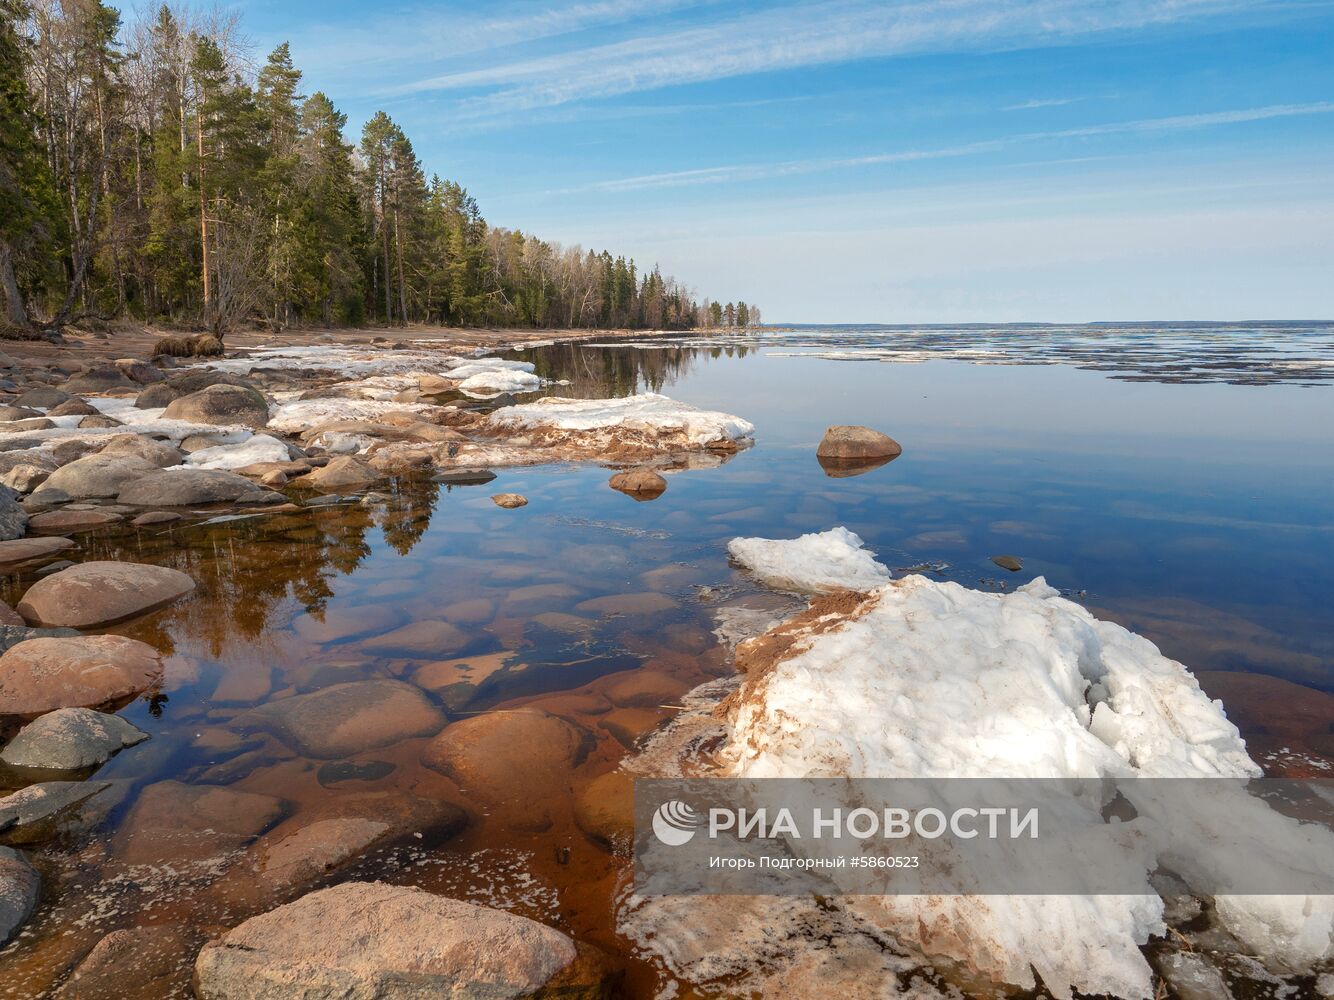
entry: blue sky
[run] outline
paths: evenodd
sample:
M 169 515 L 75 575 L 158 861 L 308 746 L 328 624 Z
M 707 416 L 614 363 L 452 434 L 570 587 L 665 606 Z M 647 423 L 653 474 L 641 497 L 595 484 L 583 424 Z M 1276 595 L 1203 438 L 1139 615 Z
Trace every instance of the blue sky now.
M 356 127 L 382 107 L 407 130 L 428 168 L 467 185 L 492 223 L 520 227 L 561 243 L 609 248 L 661 266 L 705 295 L 759 302 L 768 322 L 917 322 L 1269 318 L 1334 318 L 1334 0 L 1126 0 L 755 3 L 630 0 L 373 5 L 346 0 L 239 4 L 258 52 L 288 39 L 308 90 L 324 89 Z

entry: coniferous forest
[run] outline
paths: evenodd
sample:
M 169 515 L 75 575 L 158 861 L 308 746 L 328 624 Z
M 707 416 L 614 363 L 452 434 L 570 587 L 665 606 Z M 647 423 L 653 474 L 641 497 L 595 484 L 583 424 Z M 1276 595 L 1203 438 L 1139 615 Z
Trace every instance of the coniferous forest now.
M 663 328 L 746 326 L 760 322 L 755 305 L 699 301 L 677 280 L 610 252 L 560 246 L 528 233 L 489 225 L 463 185 L 426 171 L 405 132 L 384 112 L 375 113 L 356 138 L 347 134 L 347 119 L 323 92 L 306 94 L 286 43 L 256 60 L 234 15 L 165 5 L 132 24 L 100 0 L 0 0 L 0 303 L 5 309 L 1 326 L 18 335 L 80 322 L 123 319 L 214 331 L 219 336 L 242 325 L 267 327 L 429 324 L 523 327 Z

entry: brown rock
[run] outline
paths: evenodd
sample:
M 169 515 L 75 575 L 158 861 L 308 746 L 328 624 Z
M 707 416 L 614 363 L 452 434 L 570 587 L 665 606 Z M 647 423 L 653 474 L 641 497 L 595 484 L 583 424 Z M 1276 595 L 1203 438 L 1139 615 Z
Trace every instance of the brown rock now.
M 997 566 L 1011 572 L 1017 572 L 1023 569 L 1023 563 L 1018 557 L 1010 555 L 1000 555 L 991 557 L 991 561 Z
M 528 505 L 528 501 L 526 497 L 516 493 L 502 493 L 491 496 L 491 499 L 497 506 L 508 509 L 512 509 Z
M 10 468 L 0 480 L 4 485 L 21 493 L 29 493 L 38 487 L 48 478 L 53 469 L 38 464 L 20 464 Z
M 144 788 L 121 824 L 112 842 L 112 851 L 129 864 L 168 864 L 179 861 L 198 862 L 237 850 L 274 824 L 282 815 L 284 804 L 280 799 L 218 786 L 185 784 L 175 781 L 163 781 Z
M 666 595 L 654 592 L 613 595 L 587 600 L 576 605 L 576 610 L 611 615 L 644 616 L 660 614 L 676 609 L 678 605 L 676 601 Z
M 165 468 L 181 464 L 183 460 L 183 453 L 171 445 L 141 435 L 128 433 L 115 435 L 98 451 L 98 455 L 125 455 L 138 457 L 155 466 Z
M 361 487 L 377 481 L 382 478 L 378 473 L 363 462 L 352 456 L 342 456 L 331 460 L 326 466 L 314 470 L 295 481 L 294 485 L 305 486 L 327 491 Z
M 323 621 L 308 613 L 297 618 L 292 626 L 303 639 L 319 644 L 328 644 L 342 641 L 370 633 L 378 633 L 394 627 L 404 618 L 402 612 L 388 605 L 376 604 L 324 611 Z
M 21 569 L 43 564 L 50 561 L 63 552 L 76 546 L 71 539 L 55 537 L 25 538 L 0 541 L 0 575 L 8 575 Z
M 32 914 L 36 907 L 40 893 L 40 876 L 21 854 L 9 848 L 0 847 L 0 946 L 4 945 Z
M 418 621 L 362 642 L 361 648 L 372 655 L 432 658 L 459 652 L 467 646 L 471 640 L 467 633 L 447 622 L 435 621 Z
M 146 474 L 126 484 L 119 492 L 118 498 L 121 503 L 147 507 L 171 507 L 236 501 L 256 493 L 259 489 L 245 478 L 223 470 L 201 469 L 167 470 L 154 467 Z
M 262 394 L 253 388 L 223 384 L 215 384 L 172 400 L 166 407 L 163 417 L 197 423 L 229 426 L 238 425 L 260 429 L 267 424 L 269 416 L 268 406 Z
M 135 526 L 145 526 L 169 523 L 183 519 L 179 512 L 161 511 L 150 511 L 139 515 L 132 519 L 131 524 Z
M 574 817 L 581 830 L 592 838 L 623 853 L 627 853 L 632 843 L 634 826 L 634 793 L 632 776 L 623 771 L 614 770 L 596 778 L 576 793 L 574 804 Z
M 563 801 L 568 794 L 572 769 L 585 751 L 587 733 L 565 720 L 537 709 L 497 710 L 449 724 L 423 751 L 423 764 L 452 778 L 468 796 L 482 802 L 514 826 L 526 830 L 544 830 L 552 824 L 551 801 Z
M 667 489 L 667 480 L 654 470 L 644 467 L 640 467 L 615 474 L 609 479 L 609 484 L 612 489 L 622 492 L 639 501 L 645 501 L 657 498 Z
M 310 693 L 272 701 L 244 715 L 239 721 L 239 725 L 271 732 L 306 756 L 325 758 L 339 758 L 439 732 L 446 720 L 418 688 L 400 681 L 377 679 L 333 685 Z
M 35 495 L 57 488 L 75 499 L 102 498 L 116 496 L 128 484 L 159 469 L 156 465 L 131 455 L 98 453 L 74 460 L 54 471 L 37 491 Z
M 484 598 L 477 598 L 454 603 L 444 608 L 441 614 L 445 620 L 458 624 L 478 624 L 489 621 L 494 617 L 495 609 L 492 602 Z
M 588 1000 L 609 996 L 613 983 L 605 963 L 588 960 L 590 950 L 578 948 L 568 936 L 527 918 L 406 887 L 352 882 L 321 890 L 241 924 L 201 950 L 196 966 L 196 991 L 200 1000 L 277 1000 L 327 1000 L 333 996 L 375 998 L 450 997 L 456 1000 L 558 996 Z
M 79 422 L 78 427 L 81 429 L 106 429 L 124 426 L 123 422 L 113 417 L 103 414 L 98 413 L 93 415 L 86 416 Z
M 103 561 L 94 561 L 80 564 L 40 580 L 28 590 L 16 609 L 31 624 L 85 629 L 99 627 L 160 608 L 195 590 L 195 581 L 186 574 L 168 568 L 144 564 Z
M 184 995 L 181 990 L 187 987 L 197 945 L 193 936 L 184 926 L 176 924 L 156 924 L 116 930 L 104 936 L 82 960 L 54 995 L 53 1000 L 125 1000 L 128 983 L 134 983 L 135 996 L 161 998 Z
M 124 519 L 121 515 L 112 511 L 63 509 L 49 511 L 32 516 L 29 521 L 29 529 L 36 534 L 53 534 L 60 535 L 90 530 L 118 522 Z
M 687 683 L 669 674 L 657 670 L 642 669 L 628 672 L 613 679 L 600 688 L 601 692 L 615 704 L 621 707 L 657 708 L 675 703 L 691 687 Z
M 817 450 L 817 457 L 841 460 L 861 460 L 898 457 L 903 450 L 897 441 L 884 434 L 859 425 L 837 425 L 828 428 Z
M 59 638 L 34 638 L 19 643 L 0 655 L 0 714 L 34 715 L 65 707 L 97 707 L 135 695 L 157 682 L 162 677 L 162 659 L 155 649 L 139 641 L 119 636 L 100 635 Z

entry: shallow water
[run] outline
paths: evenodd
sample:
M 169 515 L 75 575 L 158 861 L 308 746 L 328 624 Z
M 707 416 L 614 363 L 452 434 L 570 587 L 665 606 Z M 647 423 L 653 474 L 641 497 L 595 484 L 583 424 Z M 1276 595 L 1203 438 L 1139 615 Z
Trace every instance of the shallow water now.
M 1302 688 L 1237 686 L 1250 673 L 1334 691 L 1334 385 L 1334 330 L 1284 328 L 904 330 L 834 328 L 739 336 L 543 347 L 513 354 L 570 383 L 550 392 L 590 397 L 651 390 L 752 420 L 757 443 L 717 467 L 672 473 L 664 496 L 643 504 L 606 488 L 608 470 L 590 465 L 503 470 L 488 486 L 449 488 L 418 479 L 395 482 L 377 499 L 313 511 L 82 535 L 82 558 L 132 558 L 184 568 L 202 584 L 192 599 L 115 629 L 173 653 L 164 690 L 123 710 L 154 739 L 117 756 L 96 777 L 117 782 L 94 818 L 34 855 L 48 884 L 39 914 L 0 958 L 0 997 L 42 996 L 100 936 L 117 927 L 180 922 L 198 940 L 264 907 L 244 891 L 206 891 L 220 869 L 169 859 L 127 861 L 116 838 L 142 787 L 168 779 L 277 796 L 291 816 L 347 793 L 396 789 L 457 802 L 474 815 L 462 835 L 374 853 L 357 872 L 514 909 L 556 925 L 627 960 L 631 996 L 651 996 L 658 976 L 614 935 L 612 908 L 627 866 L 581 834 L 571 816 L 571 797 L 674 711 L 675 694 L 730 669 L 712 632 L 717 605 L 752 598 L 756 588 L 726 565 L 725 542 L 738 535 L 788 536 L 846 524 L 889 564 L 984 588 L 1007 588 L 1036 576 L 1143 633 L 1202 675 L 1207 691 L 1254 700 L 1234 707 L 1258 758 L 1272 769 L 1330 766 L 1334 715 L 1297 731 L 1272 722 L 1308 700 Z M 371 778 L 330 784 L 326 764 L 246 725 L 244 715 L 259 705 L 344 682 L 382 676 L 427 684 L 452 719 L 533 702 L 578 722 L 593 736 L 567 787 L 552 789 L 551 827 L 537 834 L 481 809 L 472 793 L 418 763 L 424 738 L 352 755 Z M 851 478 L 827 477 L 813 454 L 827 424 L 864 423 L 898 438 L 905 453 L 892 463 Z M 465 636 L 450 652 L 385 655 L 373 638 L 412 621 L 450 620 Z M 188 995 L 188 959 L 155 985 L 126 984 L 125 997 Z M 528 507 L 501 511 L 488 497 L 504 490 L 527 495 Z M 1009 574 L 990 561 L 1001 553 L 1021 558 L 1024 570 Z M 32 578 L 9 579 L 1 596 L 13 601 Z

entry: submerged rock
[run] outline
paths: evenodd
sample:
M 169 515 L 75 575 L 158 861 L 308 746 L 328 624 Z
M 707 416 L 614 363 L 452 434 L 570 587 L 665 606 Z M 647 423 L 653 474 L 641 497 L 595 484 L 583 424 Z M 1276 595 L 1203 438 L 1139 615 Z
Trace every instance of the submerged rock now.
M 365 641 L 360 646 L 367 653 L 384 656 L 399 656 L 419 658 L 433 658 L 458 652 L 465 648 L 471 640 L 467 633 L 450 623 L 438 621 L 418 621 Z
M 69 539 L 61 537 L 45 537 L 41 538 L 25 538 L 0 541 L 0 575 L 8 575 L 17 571 L 51 561 L 62 552 L 75 547 L 75 543 Z
M 7 847 L 0 847 L 0 946 L 4 945 L 34 912 L 39 897 L 41 881 L 38 873 L 19 852 Z
M 91 530 L 121 521 L 123 516 L 112 511 L 63 509 L 43 512 L 32 516 L 29 521 L 29 530 L 35 533 L 62 535 Z
M 611 488 L 626 494 L 639 501 L 645 501 L 657 498 L 668 488 L 666 479 L 653 470 L 645 466 L 617 473 L 608 480 Z
M 158 609 L 194 591 L 196 583 L 188 574 L 160 566 L 123 562 L 93 561 L 77 565 L 39 581 L 29 588 L 16 609 L 30 624 L 85 629 L 103 626 Z
M 284 803 L 277 798 L 213 785 L 189 785 L 174 781 L 162 781 L 144 788 L 117 831 L 112 843 L 112 850 L 126 863 L 160 865 L 183 861 L 196 863 L 237 850 L 276 823 L 284 811 Z
M 444 726 L 445 718 L 417 688 L 399 681 L 376 679 L 333 685 L 314 692 L 274 701 L 247 713 L 238 720 L 239 725 L 269 731 L 305 755 L 322 758 L 341 758 L 400 742 L 406 739 L 434 734 Z
M 592 949 L 580 949 L 567 935 L 524 917 L 431 894 L 419 889 L 373 883 L 353 882 L 321 890 L 241 924 L 201 950 L 196 965 L 195 979 L 200 1000 L 252 1000 L 281 997 L 285 1000 L 328 1000 L 332 997 L 399 998 L 451 997 L 455 1000 L 512 1000 L 539 995 L 595 999 L 608 996 L 614 981 L 605 963 Z
M 83 802 L 111 786 L 108 782 L 50 781 L 30 785 L 5 797 L 0 797 L 0 840 L 13 844 L 24 844 L 40 842 L 53 836 L 60 821 Z
M 157 651 L 144 643 L 119 635 L 30 638 L 10 648 L 0 656 L 0 715 L 34 715 L 65 707 L 96 707 L 136 695 L 162 678 L 162 660 Z
M 553 820 L 548 802 L 567 797 L 572 769 L 587 749 L 591 738 L 581 729 L 561 718 L 536 709 L 496 710 L 450 724 L 423 750 L 422 761 L 426 766 L 449 776 L 470 796 L 487 805 L 519 829 L 540 830 L 549 828 Z
M 84 708 L 65 708 L 51 712 L 28 724 L 0 752 L 0 760 L 11 766 L 57 770 L 79 770 L 100 765 L 124 748 L 136 745 L 149 738 L 148 734 L 121 717 Z
M 165 998 L 178 995 L 182 982 L 187 980 L 197 946 L 195 936 L 180 924 L 154 924 L 115 930 L 104 936 L 79 963 L 64 984 L 55 992 L 53 1000 L 125 1000 L 127 984 L 133 983 L 137 995 Z

